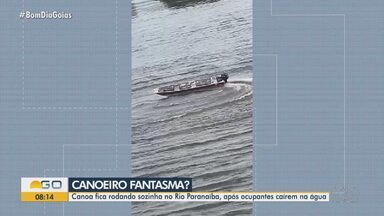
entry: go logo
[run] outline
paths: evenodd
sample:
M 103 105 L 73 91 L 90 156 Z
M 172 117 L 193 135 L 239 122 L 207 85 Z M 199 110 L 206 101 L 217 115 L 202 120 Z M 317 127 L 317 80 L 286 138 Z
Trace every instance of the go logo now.
M 61 180 L 43 180 L 41 181 L 35 180 L 30 183 L 30 189 L 61 189 L 63 185 Z

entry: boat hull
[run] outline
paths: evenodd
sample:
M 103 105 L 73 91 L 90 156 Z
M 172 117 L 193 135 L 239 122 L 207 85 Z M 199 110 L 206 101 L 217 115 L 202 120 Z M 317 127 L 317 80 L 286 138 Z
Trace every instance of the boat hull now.
M 218 83 L 207 85 L 197 87 L 184 90 L 175 91 L 169 92 L 156 92 L 156 94 L 164 96 L 174 95 L 186 93 L 197 92 L 201 90 L 205 90 L 211 88 L 220 87 L 224 86 L 225 82 L 220 82 Z

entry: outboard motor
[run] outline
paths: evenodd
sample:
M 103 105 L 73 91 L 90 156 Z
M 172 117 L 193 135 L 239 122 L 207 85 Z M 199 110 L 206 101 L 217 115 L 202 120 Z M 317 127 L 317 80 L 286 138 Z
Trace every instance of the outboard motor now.
M 226 84 L 229 77 L 228 74 L 224 73 L 222 74 L 218 77 L 218 81 L 224 80 Z

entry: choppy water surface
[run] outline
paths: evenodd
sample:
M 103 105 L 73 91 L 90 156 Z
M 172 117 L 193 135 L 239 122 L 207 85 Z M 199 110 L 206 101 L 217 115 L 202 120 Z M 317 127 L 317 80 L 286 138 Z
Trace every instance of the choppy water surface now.
M 147 176 L 170 177 L 174 176 L 193 177 L 194 191 L 250 191 L 252 183 L 251 172 L 252 150 L 252 91 L 251 87 L 252 43 L 252 0 L 135 0 L 133 1 L 132 42 L 133 61 L 132 90 L 133 107 L 132 116 L 133 148 L 132 156 L 134 176 Z M 134 203 L 132 211 L 134 215 L 250 215 L 252 205 L 243 203 L 162 203 Z M 164 97 L 153 94 L 152 90 L 161 86 L 213 75 L 218 73 L 228 73 L 230 77 L 225 87 L 181 96 Z

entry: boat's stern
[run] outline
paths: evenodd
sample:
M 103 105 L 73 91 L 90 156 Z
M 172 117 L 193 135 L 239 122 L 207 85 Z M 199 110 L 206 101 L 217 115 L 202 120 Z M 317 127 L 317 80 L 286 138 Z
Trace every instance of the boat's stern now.
M 227 73 L 222 73 L 224 74 L 221 74 L 217 76 L 217 80 L 218 82 L 223 81 L 224 81 L 226 84 L 229 77 Z

